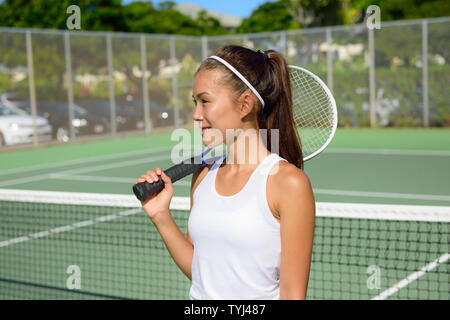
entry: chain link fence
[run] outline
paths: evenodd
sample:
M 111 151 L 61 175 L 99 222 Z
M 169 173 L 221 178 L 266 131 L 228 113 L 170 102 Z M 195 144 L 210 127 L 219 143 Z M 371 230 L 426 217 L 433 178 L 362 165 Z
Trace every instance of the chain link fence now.
M 68 31 L 10 28 L 0 28 L 0 145 L 29 144 L 39 145 L 45 141 L 68 142 L 86 137 L 115 136 L 122 134 L 137 134 L 150 133 L 159 128 L 189 124 L 193 110 L 192 95 L 193 75 L 201 61 L 213 53 L 220 45 L 239 44 L 255 49 L 274 49 L 284 54 L 289 64 L 298 65 L 310 70 L 326 82 L 336 98 L 339 115 L 339 125 L 345 127 L 450 127 L 450 94 L 448 88 L 450 82 L 449 17 L 381 23 L 380 29 L 369 30 L 364 24 L 255 34 L 203 37 L 100 32 Z

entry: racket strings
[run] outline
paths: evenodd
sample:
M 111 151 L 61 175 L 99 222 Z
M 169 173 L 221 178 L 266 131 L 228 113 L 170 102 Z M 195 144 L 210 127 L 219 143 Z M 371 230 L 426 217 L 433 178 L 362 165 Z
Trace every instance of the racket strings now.
M 291 68 L 290 72 L 293 97 L 293 112 L 294 120 L 299 131 L 304 157 L 312 155 L 321 149 L 334 134 L 334 127 L 337 120 L 333 111 L 334 103 L 329 93 L 325 90 L 324 86 L 320 83 L 312 76 L 300 69 Z

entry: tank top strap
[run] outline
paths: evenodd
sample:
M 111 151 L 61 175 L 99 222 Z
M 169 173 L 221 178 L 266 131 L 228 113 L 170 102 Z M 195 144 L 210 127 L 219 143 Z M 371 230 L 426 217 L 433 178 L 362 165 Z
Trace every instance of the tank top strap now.
M 270 174 L 276 174 L 279 165 L 281 161 L 288 161 L 275 153 L 272 153 L 269 157 L 265 159 L 264 163 L 258 168 L 260 173 L 256 175 L 254 183 L 257 192 L 258 202 L 258 206 L 261 211 L 261 216 L 265 218 L 268 223 L 275 232 L 279 232 L 279 222 L 275 218 L 270 208 L 269 203 L 267 197 L 267 182 Z M 274 171 L 271 170 L 274 169 Z
M 217 170 L 221 165 L 226 157 L 226 154 L 225 154 L 222 156 L 218 157 L 218 158 L 214 163 L 210 170 L 211 171 Z
M 272 168 L 281 160 L 287 161 L 275 153 L 271 153 L 270 155 L 263 159 L 259 166 L 255 170 L 254 175 L 253 173 L 248 182 L 259 185 L 259 182 L 263 182 L 265 187 L 265 182 Z M 218 169 L 222 164 L 225 158 L 226 158 L 226 154 L 215 161 L 209 172 L 214 182 Z
M 259 182 L 263 182 L 262 183 L 265 188 L 267 178 L 270 172 L 274 166 L 279 166 L 279 161 L 281 160 L 288 161 L 275 153 L 271 153 L 267 158 L 266 157 L 260 167 L 257 168 L 259 174 L 257 175 L 256 175 Z M 276 167 L 275 170 L 277 169 Z

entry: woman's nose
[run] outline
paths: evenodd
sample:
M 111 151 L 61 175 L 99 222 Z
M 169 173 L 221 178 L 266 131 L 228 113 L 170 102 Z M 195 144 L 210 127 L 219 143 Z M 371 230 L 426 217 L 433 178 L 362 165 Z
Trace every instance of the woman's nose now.
M 201 109 L 197 104 L 192 115 L 192 119 L 198 121 L 204 120 L 203 119 L 203 114 L 201 113 Z

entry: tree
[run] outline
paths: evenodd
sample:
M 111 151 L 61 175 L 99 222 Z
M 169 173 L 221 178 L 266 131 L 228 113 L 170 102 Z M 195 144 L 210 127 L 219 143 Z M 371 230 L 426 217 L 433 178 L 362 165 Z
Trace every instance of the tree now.
M 63 30 L 67 29 L 66 21 L 69 16 L 66 12 L 67 8 L 74 3 L 69 0 L 52 1 L 44 0 L 5 0 L 0 7 L 0 25 L 11 27 L 38 28 L 59 29 Z M 81 30 L 126 31 L 122 11 L 121 0 L 79 0 L 77 3 L 81 10 Z
M 202 31 L 203 36 L 204 35 L 221 35 L 226 34 L 228 33 L 225 27 L 222 26 L 219 20 L 213 17 L 209 16 L 205 10 L 201 10 L 203 11 L 200 11 L 198 16 L 196 20 L 198 24 Z
M 295 20 L 291 12 L 289 11 L 290 1 L 286 0 L 280 0 L 275 2 L 268 2 L 264 3 L 254 10 L 250 16 L 242 21 L 242 24 L 236 29 L 236 33 L 246 33 L 265 32 L 282 30 L 297 29 L 301 28 L 302 26 L 300 22 Z
M 381 21 L 386 21 L 410 19 L 418 19 L 438 17 L 449 16 L 450 14 L 450 2 L 446 0 L 353 0 L 349 2 L 350 9 L 358 11 L 354 23 L 360 23 L 364 21 L 365 11 L 369 5 L 376 5 L 380 7 Z
M 366 9 L 371 5 L 376 5 L 380 7 L 381 11 L 381 21 L 427 18 L 445 16 L 450 16 L 450 2 L 446 0 L 279 0 L 275 2 L 266 2 L 253 11 L 249 17 L 243 20 L 242 24 L 236 29 L 236 33 L 248 33 L 294 29 L 359 23 L 363 23 L 366 13 Z
M 80 0 L 75 3 L 80 7 L 81 17 L 81 30 L 100 31 L 113 31 L 147 33 L 198 35 L 216 35 L 228 33 L 217 19 L 208 16 L 206 12 L 202 12 L 197 19 L 192 19 L 176 10 L 174 2 L 169 1 L 161 2 L 155 7 L 151 1 L 142 1 L 132 2 L 126 5 L 122 5 L 120 0 Z M 7 0 L 0 4 L 0 26 L 30 28 L 54 29 L 67 30 L 66 22 L 69 15 L 66 10 L 74 2 L 70 0 L 51 1 L 47 0 Z

